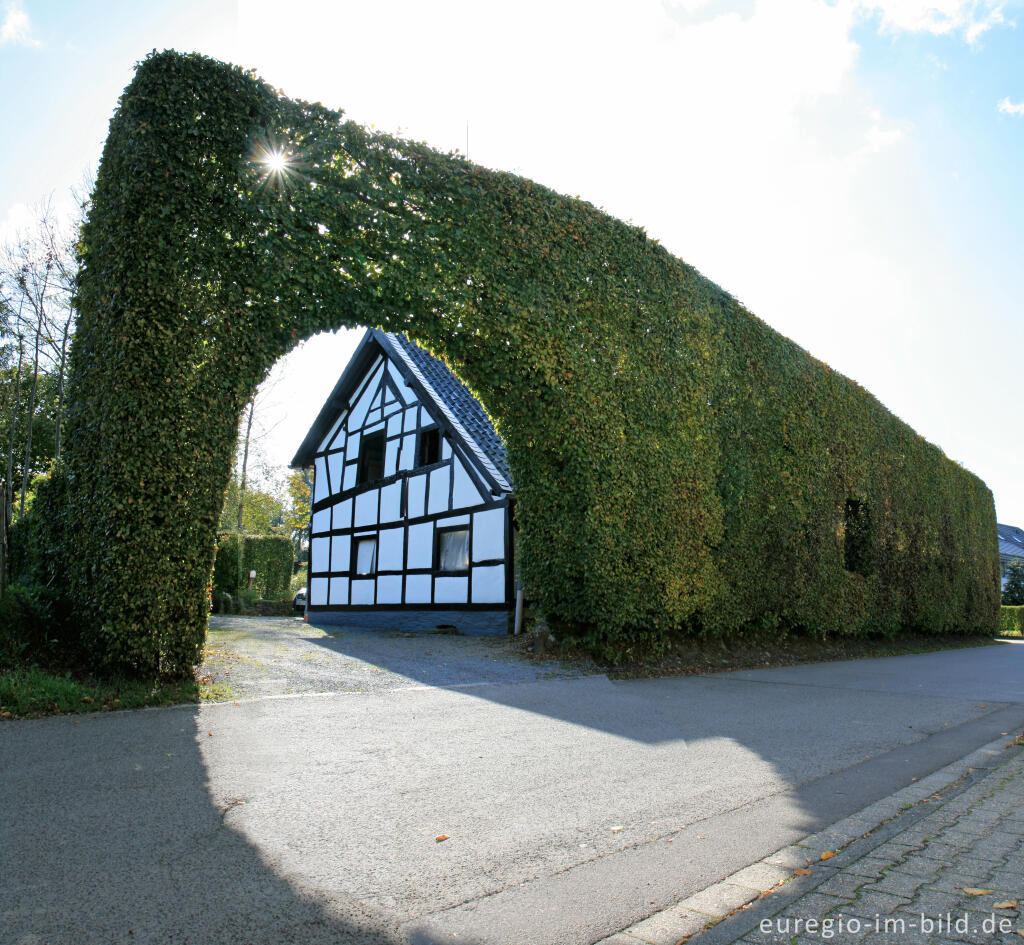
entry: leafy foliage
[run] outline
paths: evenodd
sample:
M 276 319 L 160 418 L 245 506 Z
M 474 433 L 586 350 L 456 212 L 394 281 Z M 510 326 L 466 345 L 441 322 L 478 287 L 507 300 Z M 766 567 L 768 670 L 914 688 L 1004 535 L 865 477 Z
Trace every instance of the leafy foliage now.
M 1001 606 L 999 630 L 1001 634 L 1005 636 L 1024 637 L 1024 606 L 1020 605 Z
M 1014 560 L 1007 566 L 1005 586 L 1002 591 L 1002 604 L 1014 606 L 1024 605 L 1024 562 Z
M 282 599 L 287 596 L 292 576 L 293 564 L 293 547 L 289 538 L 284 536 L 242 536 L 236 533 L 224 533 L 219 536 L 213 576 L 212 589 L 216 600 L 218 594 L 228 593 L 234 598 L 244 589 L 249 589 L 249 571 L 256 571 L 252 589 L 257 599 Z
M 256 572 L 253 586 L 263 599 L 272 600 L 281 599 L 287 596 L 292 575 L 294 557 L 291 540 L 283 536 L 246 536 L 243 542 L 242 567 L 243 576 L 247 577 L 252 570 Z
M 220 529 L 228 530 L 236 527 L 240 500 L 245 499 L 242 503 L 242 532 L 249 534 L 288 534 L 289 530 L 286 523 L 286 510 L 281 499 L 269 492 L 250 488 L 243 490 L 233 476 L 229 481 L 220 522 Z
M 65 477 L 49 498 L 65 523 L 58 569 L 93 657 L 125 672 L 184 674 L 200 659 L 214 543 L 241 410 L 274 361 L 305 337 L 343 324 L 407 331 L 450 363 L 481 400 L 506 443 L 515 482 L 523 585 L 558 632 L 609 656 L 661 645 L 681 630 L 719 636 L 782 627 L 824 635 L 900 629 L 970 632 L 994 628 L 999 604 L 994 508 L 986 486 L 925 442 L 856 385 L 820 364 L 635 228 L 527 180 L 366 129 L 321 106 L 284 99 L 249 73 L 196 55 L 164 52 L 142 62 L 111 123 L 82 245 L 78 330 L 72 355 Z M 844 508 L 850 498 L 869 508 L 870 574 L 844 568 Z M 290 156 L 285 172 L 272 172 L 259 156 L 277 148 Z

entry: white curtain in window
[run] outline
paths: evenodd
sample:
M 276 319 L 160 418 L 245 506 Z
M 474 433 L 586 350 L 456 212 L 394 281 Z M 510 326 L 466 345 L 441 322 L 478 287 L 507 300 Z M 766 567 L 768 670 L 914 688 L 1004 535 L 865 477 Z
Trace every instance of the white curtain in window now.
M 442 532 L 440 538 L 440 555 L 439 569 L 443 571 L 463 571 L 468 570 L 469 562 L 469 533 L 468 528 L 454 531 Z

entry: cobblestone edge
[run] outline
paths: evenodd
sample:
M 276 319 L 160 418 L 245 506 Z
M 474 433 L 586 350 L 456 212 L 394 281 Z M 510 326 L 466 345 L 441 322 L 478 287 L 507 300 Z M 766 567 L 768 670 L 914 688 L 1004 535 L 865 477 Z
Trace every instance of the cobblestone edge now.
M 763 918 L 774 915 L 799 898 L 816 889 L 846 867 L 938 808 L 924 802 L 940 799 L 944 804 L 1023 753 L 1024 749 L 1007 743 L 1007 736 L 1000 736 L 977 750 L 852 815 L 729 876 L 719 882 L 619 932 L 598 941 L 594 945 L 674 945 L 699 938 L 700 945 L 730 945 L 758 926 Z M 805 876 L 794 872 L 814 867 Z

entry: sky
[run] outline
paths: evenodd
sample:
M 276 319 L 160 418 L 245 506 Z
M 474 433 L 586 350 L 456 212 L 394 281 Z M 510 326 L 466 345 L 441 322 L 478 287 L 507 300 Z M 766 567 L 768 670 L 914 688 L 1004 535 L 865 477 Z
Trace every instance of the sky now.
M 632 222 L 728 291 L 769 324 L 872 392 L 884 405 L 990 485 L 1000 522 L 1024 526 L 1024 29 L 1024 0 L 594 0 L 375 2 L 304 0 L 46 2 L 0 0 L 0 114 L 6 145 L 0 155 L 0 240 L 25 224 L 41 197 L 66 205 L 68 188 L 97 164 L 109 119 L 137 61 L 153 49 L 195 50 L 251 68 L 286 94 L 340 108 L 357 121 L 468 155 L 477 163 L 527 176 Z M 362 333 L 349 331 L 311 339 L 275 366 L 270 391 L 259 400 L 260 449 L 270 466 L 287 465 Z

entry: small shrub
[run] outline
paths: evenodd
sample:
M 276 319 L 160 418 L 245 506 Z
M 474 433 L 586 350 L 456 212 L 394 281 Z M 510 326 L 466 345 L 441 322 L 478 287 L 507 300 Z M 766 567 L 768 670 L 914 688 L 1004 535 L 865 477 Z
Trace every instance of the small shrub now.
M 256 609 L 256 605 L 261 599 L 261 595 L 258 588 L 241 588 L 235 596 L 236 606 L 235 613 L 246 615 L 252 615 Z
M 23 662 L 49 662 L 59 653 L 63 635 L 63 609 L 56 593 L 40 585 L 11 584 L 0 599 L 0 664 L 7 665 Z
M 1003 605 L 1000 610 L 1000 620 L 999 631 L 1002 636 L 1024 637 L 1024 605 L 1010 606 Z

